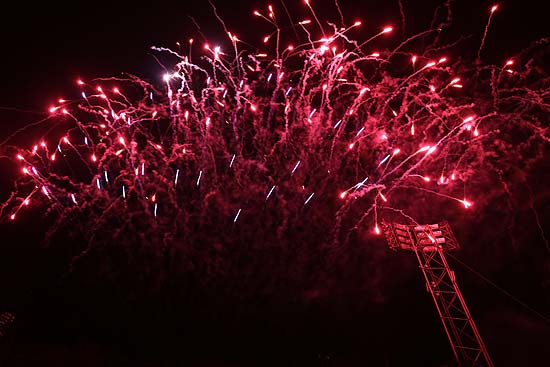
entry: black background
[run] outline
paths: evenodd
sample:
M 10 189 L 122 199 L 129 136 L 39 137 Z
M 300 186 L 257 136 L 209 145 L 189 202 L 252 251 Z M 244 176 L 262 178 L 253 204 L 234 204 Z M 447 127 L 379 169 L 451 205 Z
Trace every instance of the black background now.
M 290 306 L 277 309 L 264 305 L 262 311 L 239 316 L 224 314 L 222 306 L 207 317 L 196 317 L 183 308 L 177 328 L 152 299 L 148 304 L 133 304 L 122 299 L 113 288 L 67 277 L 63 250 L 41 247 L 40 238 L 48 224 L 38 218 L 32 223 L 1 224 L 0 247 L 0 309 L 16 313 L 17 322 L 0 347 L 0 366 L 67 365 L 95 366 L 152 365 L 312 365 L 356 366 L 363 365 L 435 365 L 452 364 L 451 353 L 432 304 L 412 261 L 403 260 L 411 272 L 401 295 L 393 295 L 392 302 L 338 310 L 308 309 Z M 177 48 L 176 41 L 187 47 L 187 38 L 202 39 L 189 16 L 195 18 L 202 31 L 212 43 L 229 44 L 207 1 L 154 2 L 102 1 L 16 3 L 2 4 L 0 28 L 2 38 L 0 114 L 0 140 L 21 127 L 44 117 L 48 107 L 61 97 L 76 97 L 75 79 L 116 76 L 126 72 L 152 80 L 161 80 L 163 70 L 149 50 L 151 45 Z M 457 264 L 453 263 L 467 299 L 497 366 L 539 366 L 550 359 L 550 328 L 548 323 Z M 545 315 L 550 315 L 550 301 L 547 294 L 550 278 L 547 251 L 538 231 L 530 231 L 522 238 L 521 251 L 506 253 L 497 260 L 489 253 L 482 259 L 463 258 L 504 288 Z M 548 35 L 545 14 L 536 1 L 508 1 L 494 14 L 482 58 L 486 62 L 502 63 L 535 40 Z M 454 21 L 448 37 L 466 36 L 465 41 L 448 56 L 452 58 L 475 56 L 492 2 L 470 0 L 453 2 Z M 348 25 L 358 18 L 365 24 L 356 34 L 357 39 L 365 39 L 391 23 L 397 39 L 402 32 L 398 1 L 340 1 Z M 268 4 L 258 1 L 216 1 L 216 7 L 229 29 L 251 44 L 261 45 L 261 37 L 271 28 L 251 14 L 254 9 L 264 10 Z M 403 2 L 407 20 L 405 33 L 411 35 L 428 27 L 437 1 L 409 1 Z M 547 235 L 550 221 L 548 206 L 550 194 L 542 181 L 549 176 L 542 170 L 534 199 Z M 332 1 L 311 1 L 320 19 L 339 20 Z M 0 190 L 3 200 L 10 187 L 9 177 L 14 174 L 12 166 L 1 161 Z M 293 19 L 310 18 L 307 8 L 301 1 L 287 2 Z M 473 233 L 456 235 L 461 242 L 477 240 Z M 274 1 L 280 19 L 285 16 L 279 1 Z

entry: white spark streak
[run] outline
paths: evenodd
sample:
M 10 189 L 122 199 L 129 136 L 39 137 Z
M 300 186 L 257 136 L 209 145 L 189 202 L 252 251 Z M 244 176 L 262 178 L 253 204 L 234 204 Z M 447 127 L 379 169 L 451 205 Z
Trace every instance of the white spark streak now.
M 241 212 L 241 210 L 240 208 L 234 218 L 233 222 L 235 223 L 237 220 Z

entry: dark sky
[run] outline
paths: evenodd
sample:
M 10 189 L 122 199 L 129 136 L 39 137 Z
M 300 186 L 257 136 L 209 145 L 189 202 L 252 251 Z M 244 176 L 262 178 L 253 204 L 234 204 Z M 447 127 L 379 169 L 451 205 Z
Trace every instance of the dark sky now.
M 193 315 L 201 306 L 168 311 L 153 299 L 136 305 L 117 296 L 116 287 L 99 285 L 66 276 L 62 251 L 41 248 L 37 244 L 46 223 L 29 228 L 27 224 L 1 225 L 0 246 L 8 253 L 0 256 L 0 311 L 9 310 L 16 314 L 17 322 L 3 345 L 0 339 L 0 366 L 67 365 L 98 366 L 137 365 L 189 365 L 236 366 L 247 365 L 368 366 L 433 365 L 452 364 L 452 356 L 436 313 L 412 260 L 384 259 L 392 266 L 402 263 L 412 274 L 403 278 L 403 293 L 390 295 L 391 302 L 372 305 L 356 304 L 353 309 L 330 307 L 307 308 L 282 301 L 278 308 L 267 305 L 229 314 L 211 306 L 198 316 Z M 98 1 L 51 2 L 16 2 L 2 6 L 0 26 L 2 37 L 2 85 L 0 93 L 0 139 L 27 123 L 40 119 L 44 111 L 58 98 L 78 94 L 74 81 L 78 78 L 117 76 L 127 72 L 149 79 L 161 78 L 163 71 L 148 49 L 153 45 L 176 48 L 176 41 L 185 44 L 189 37 L 199 40 L 200 36 L 190 17 L 194 18 L 205 35 L 211 40 L 224 39 L 223 32 L 207 1 Z M 486 283 L 457 263 L 452 262 L 472 312 L 496 362 L 503 366 L 540 366 L 542 360 L 550 361 L 550 326 L 534 313 Z M 504 253 L 496 266 L 491 266 L 490 253 L 483 259 L 469 257 L 468 253 L 458 256 L 530 306 L 548 317 L 550 313 L 549 297 L 550 270 L 543 242 L 536 231 L 525 234 L 522 251 Z M 483 55 L 484 60 L 499 63 L 548 33 L 545 13 L 535 1 L 508 1 L 502 3 L 492 22 Z M 348 24 L 359 17 L 365 24 L 357 38 L 365 38 L 383 26 L 390 24 L 402 33 L 398 1 L 340 1 Z M 251 15 L 254 9 L 266 9 L 264 1 L 216 1 L 219 13 L 230 29 L 251 44 L 259 44 L 267 26 Z M 491 1 L 455 1 L 455 21 L 449 36 L 470 35 L 458 49 L 475 52 L 486 22 Z M 428 27 L 436 1 L 409 1 L 403 2 L 407 20 L 405 32 L 409 36 Z M 338 20 L 332 1 L 311 1 L 321 19 Z M 546 192 L 537 195 L 538 208 L 548 236 L 550 194 Z M 301 1 L 287 2 L 293 19 L 309 16 Z M 0 172 L 0 192 L 5 199 L 8 175 Z M 458 236 L 461 241 L 475 240 L 475 233 Z M 504 235 L 497 241 L 508 242 Z M 455 51 L 454 58 L 464 56 Z M 278 0 L 272 5 L 281 8 Z M 170 319 L 179 314 L 177 322 Z
M 93 77 L 128 72 L 153 78 L 161 73 L 148 51 L 151 45 L 174 47 L 176 41 L 184 42 L 190 37 L 201 39 L 189 17 L 195 18 L 204 34 L 213 41 L 224 38 L 223 30 L 215 18 L 208 2 L 176 1 L 143 2 L 141 6 L 129 1 L 98 1 L 90 2 L 38 2 L 32 5 L 14 2 L 3 12 L 1 29 L 3 37 L 4 105 L 38 109 L 48 105 L 55 96 L 70 93 L 75 77 Z M 516 1 L 503 2 L 493 19 L 484 54 L 487 61 L 499 62 L 544 35 L 547 28 L 541 10 L 537 11 L 536 1 Z M 388 24 L 400 29 L 400 19 L 398 1 L 341 1 L 341 7 L 349 23 L 360 17 L 365 23 L 357 38 L 366 36 Z M 216 5 L 229 28 L 253 44 L 259 44 L 264 32 L 271 29 L 251 15 L 254 9 L 265 9 L 267 2 L 238 0 L 234 1 L 221 1 Z M 453 5 L 455 21 L 452 30 L 453 35 L 472 36 L 472 50 L 476 50 L 488 15 L 487 10 L 493 2 L 468 0 Z M 422 2 L 404 1 L 404 9 L 407 16 L 406 34 L 411 35 L 428 27 L 435 6 L 443 2 L 431 0 Z M 332 0 L 315 1 L 315 9 L 322 18 L 338 21 Z M 286 4 L 294 18 L 310 17 L 302 1 L 291 1 Z

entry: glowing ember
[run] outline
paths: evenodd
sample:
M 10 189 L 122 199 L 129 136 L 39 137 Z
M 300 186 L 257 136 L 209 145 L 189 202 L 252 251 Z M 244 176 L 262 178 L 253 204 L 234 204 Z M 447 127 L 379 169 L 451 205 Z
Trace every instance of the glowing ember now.
M 293 242 L 284 230 L 313 222 L 333 224 L 322 228 L 328 242 L 346 241 L 348 232 L 371 227 L 379 235 L 378 217 L 394 214 L 412 222 L 418 212 L 430 209 L 417 207 L 411 193 L 459 209 L 477 210 L 483 200 L 464 200 L 464 192 L 482 194 L 500 182 L 480 182 L 479 177 L 494 175 L 510 163 L 510 131 L 522 130 L 526 145 L 550 141 L 541 116 L 548 115 L 548 104 L 542 101 L 549 79 L 517 57 L 497 65 L 458 65 L 447 48 L 445 56 L 435 51 L 444 47 L 404 51 L 415 37 L 403 40 L 397 50 L 371 49 L 370 41 L 383 42 L 397 36 L 390 26 L 370 32 L 370 38 L 360 43 L 351 39 L 361 21 L 347 28 L 321 24 L 309 2 L 305 2 L 313 20 L 304 19 L 293 25 L 308 37 L 308 42 L 282 47 L 276 8 L 269 6 L 267 13 L 254 10 L 255 20 L 269 23 L 274 32 L 246 42 L 259 44 L 259 49 L 248 49 L 231 31 L 226 34 L 230 44 L 200 47 L 202 59 L 194 61 L 190 58 L 193 40 L 189 39 L 189 56 L 154 46 L 153 50 L 178 56 L 180 62 L 159 78 L 159 88 L 137 78 L 106 80 L 100 87 L 79 79 L 76 83 L 81 100 L 62 99 L 49 109 L 51 121 L 63 120 L 66 131 L 55 130 L 28 143 L 33 148 L 10 147 L 21 174 L 17 179 L 17 189 L 0 208 L 1 216 L 14 220 L 23 216 L 21 209 L 31 203 L 59 216 L 61 220 L 81 216 L 84 227 L 121 226 L 118 235 L 138 230 L 162 241 L 211 242 L 212 237 L 229 244 L 243 240 L 236 231 L 249 229 L 251 241 L 259 227 L 266 238 L 277 234 L 279 242 Z M 491 9 L 477 57 L 479 61 L 495 6 Z M 132 222 L 138 212 L 151 228 Z M 313 38 L 321 30 L 322 38 Z

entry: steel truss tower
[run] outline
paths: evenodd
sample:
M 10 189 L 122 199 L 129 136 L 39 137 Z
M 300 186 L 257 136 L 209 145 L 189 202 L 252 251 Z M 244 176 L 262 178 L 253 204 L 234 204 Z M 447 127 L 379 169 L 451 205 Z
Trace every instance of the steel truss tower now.
M 427 291 L 431 294 L 459 367 L 482 366 L 492 367 L 493 365 L 485 346 L 458 286 L 454 273 L 450 268 L 444 255 L 444 251 L 459 249 L 459 245 L 447 222 L 427 225 L 407 225 L 383 222 L 382 226 L 390 248 L 394 250 L 405 250 L 414 252 L 418 261 L 426 282 Z
M 0 315 L 0 339 L 3 337 L 7 329 L 14 320 L 15 318 L 11 313 L 7 312 L 1 312 Z

